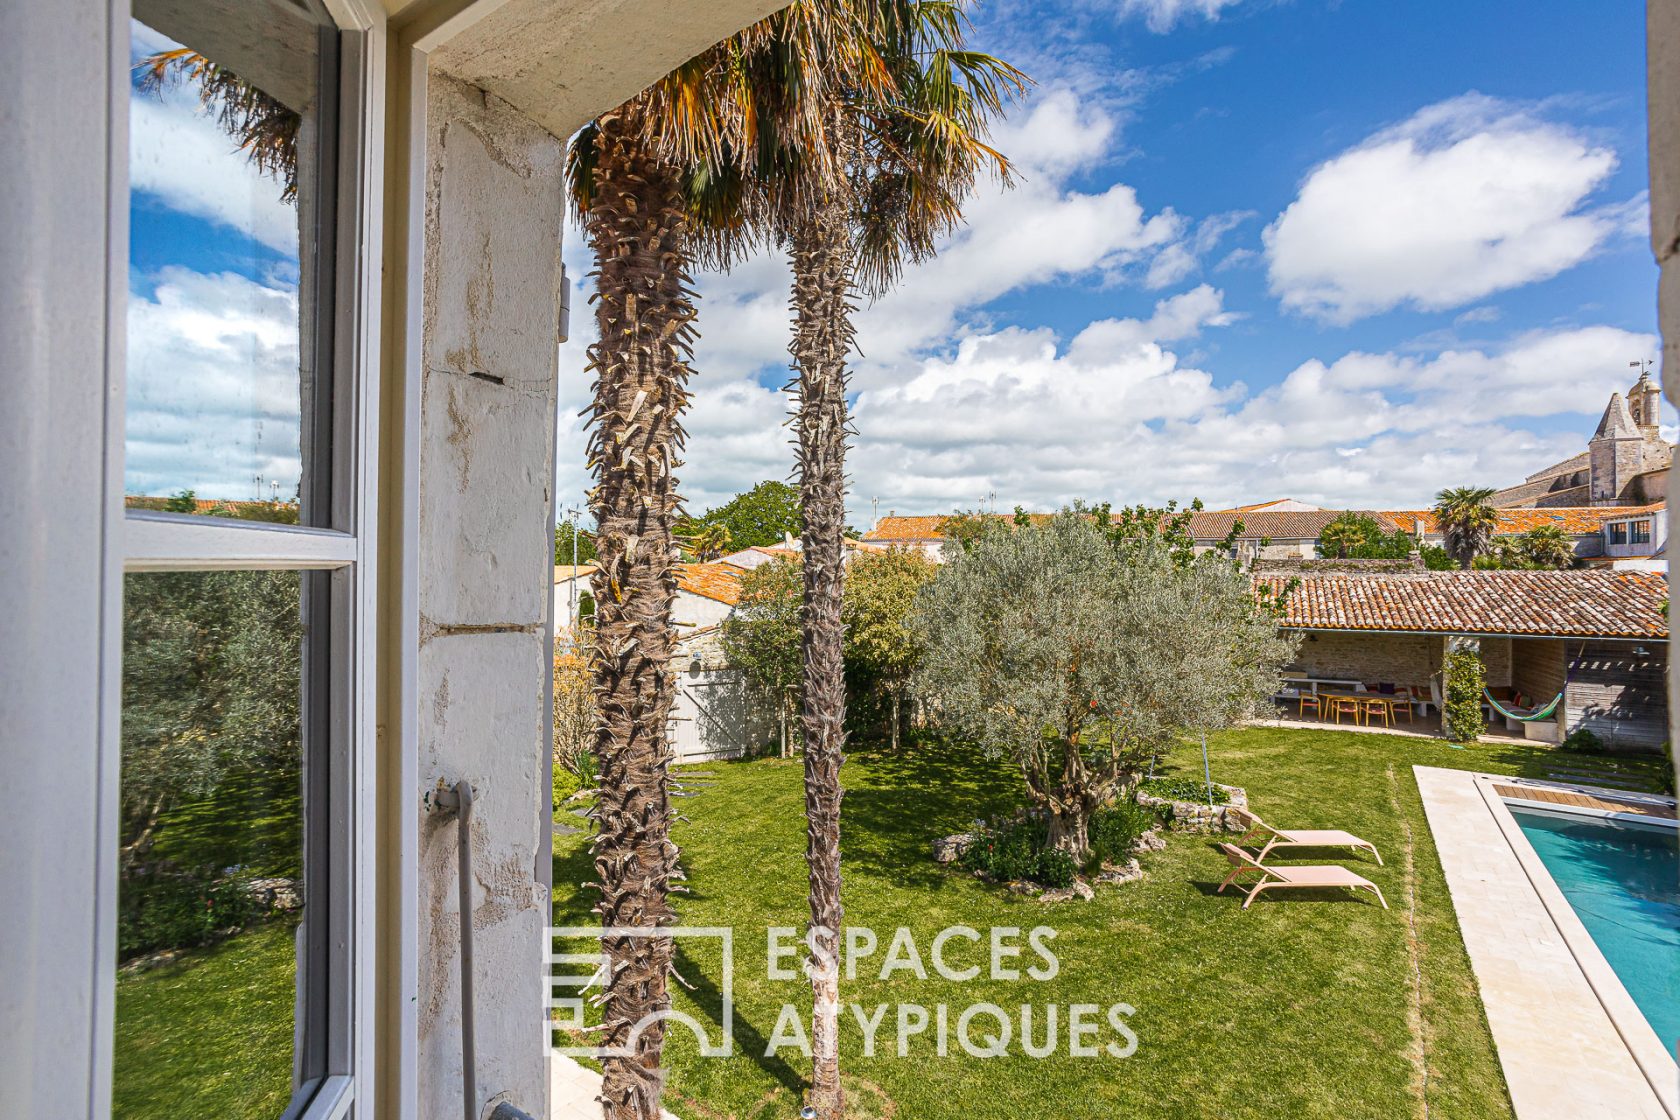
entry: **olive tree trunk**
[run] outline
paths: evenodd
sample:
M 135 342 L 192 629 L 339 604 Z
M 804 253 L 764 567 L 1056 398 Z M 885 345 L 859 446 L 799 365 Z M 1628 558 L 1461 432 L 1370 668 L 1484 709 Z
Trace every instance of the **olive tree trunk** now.
M 791 237 L 796 325 L 791 351 L 797 371 L 798 400 L 796 418 L 803 532 L 803 594 L 802 645 L 804 682 L 801 721 L 804 734 L 811 954 L 813 1072 L 810 1103 L 822 1120 L 838 1120 L 843 1114 L 838 1052 L 839 1000 L 838 941 L 843 922 L 840 861 L 841 769 L 843 759 L 845 708 L 842 606 L 845 455 L 847 438 L 846 361 L 853 339 L 851 292 L 852 261 L 847 208 L 832 201 Z
M 589 449 L 597 485 L 590 498 L 598 529 L 599 568 L 592 580 L 597 612 L 592 674 L 599 717 L 593 741 L 600 768 L 594 852 L 603 927 L 660 927 L 676 919 L 669 900 L 679 852 L 669 838 L 672 810 L 668 786 L 667 720 L 675 686 L 669 668 L 674 642 L 671 613 L 675 589 L 673 528 L 679 502 L 673 470 L 684 438 L 678 419 L 685 406 L 693 300 L 688 287 L 685 215 L 676 172 L 650 152 L 643 140 L 643 105 L 635 100 L 601 119 L 594 196 L 586 219 L 595 256 L 599 341 L 591 350 L 594 396 Z M 601 1099 L 605 1120 L 658 1120 L 664 1020 L 649 1018 L 669 1009 L 670 937 L 602 937 L 608 970 L 604 988 L 604 1047 L 629 1047 L 630 1055 L 604 1059 Z

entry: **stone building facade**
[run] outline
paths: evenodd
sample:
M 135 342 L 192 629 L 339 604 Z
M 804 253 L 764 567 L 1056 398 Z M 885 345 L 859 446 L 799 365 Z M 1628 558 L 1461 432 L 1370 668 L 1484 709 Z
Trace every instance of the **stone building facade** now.
M 1613 393 L 1586 451 L 1532 474 L 1520 484 L 1498 491 L 1492 503 L 1499 508 L 1546 508 L 1580 506 L 1636 506 L 1665 501 L 1667 479 L 1674 448 L 1659 433 L 1660 390 L 1645 372 L 1626 394 Z

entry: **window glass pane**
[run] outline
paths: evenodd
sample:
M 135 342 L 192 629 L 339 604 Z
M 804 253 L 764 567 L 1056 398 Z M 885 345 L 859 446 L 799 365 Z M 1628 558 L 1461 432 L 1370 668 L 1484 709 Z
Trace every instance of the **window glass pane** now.
M 330 306 L 331 150 L 333 35 L 296 0 L 221 0 L 215 3 L 135 0 L 130 53 L 130 243 L 125 491 L 131 508 L 160 508 L 174 496 L 176 512 L 207 512 L 217 503 L 262 503 L 283 508 L 263 519 L 324 522 L 315 512 L 328 439 L 325 413 L 330 316 L 316 310 Z
M 305 1080 L 318 1074 L 318 1030 L 300 1028 L 300 995 L 318 964 L 307 932 L 326 917 L 305 884 L 305 717 L 305 587 L 314 595 L 317 573 L 240 571 L 129 574 L 125 579 L 117 996 L 115 1026 L 113 1115 L 121 1120 L 192 1116 L 277 1118 Z

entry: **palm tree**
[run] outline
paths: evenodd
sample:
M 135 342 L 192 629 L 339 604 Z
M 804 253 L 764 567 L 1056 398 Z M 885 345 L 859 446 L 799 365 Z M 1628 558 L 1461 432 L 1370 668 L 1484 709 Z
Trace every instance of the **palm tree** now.
M 715 104 L 704 60 L 695 60 L 590 124 L 568 153 L 573 196 L 596 260 L 598 340 L 588 356 L 594 376 L 588 453 L 597 484 L 588 497 L 597 522 L 598 568 L 592 578 L 596 629 L 592 652 L 598 719 L 593 741 L 599 774 L 594 853 L 603 928 L 654 928 L 673 924 L 679 851 L 670 838 L 668 715 L 675 686 L 668 669 L 674 649 L 672 611 L 678 543 L 673 529 L 681 513 L 675 470 L 680 464 L 695 306 L 688 272 L 693 260 L 687 166 L 671 156 L 673 133 L 685 144 L 702 144 L 722 125 L 703 108 Z M 606 1120 L 646 1120 L 660 1116 L 661 1060 L 673 948 L 670 938 L 604 935 L 603 1046 L 631 1051 L 603 1060 L 602 1106 Z
M 1563 569 L 1571 567 L 1575 561 L 1574 542 L 1561 526 L 1554 524 L 1543 524 L 1530 529 L 1519 538 L 1521 550 L 1527 560 L 1538 567 L 1548 569 Z
M 704 562 L 715 560 L 729 549 L 731 541 L 731 534 L 728 525 L 715 522 L 690 522 L 685 528 L 687 532 L 687 548 L 696 560 Z
M 697 259 L 722 264 L 769 237 L 788 245 L 794 266 L 800 401 L 797 418 L 805 528 L 807 807 L 814 961 L 833 960 L 841 921 L 838 834 L 844 707 L 839 607 L 844 506 L 845 362 L 852 338 L 850 295 L 855 272 L 883 284 L 901 261 L 929 254 L 937 232 L 957 222 L 958 203 L 986 159 L 1008 164 L 976 138 L 1018 73 L 991 59 L 952 48 L 963 28 L 959 7 L 948 0 L 802 0 L 687 64 L 579 133 L 570 158 L 573 187 L 597 261 L 599 342 L 590 355 L 596 378 L 590 453 L 599 482 L 590 498 L 598 519 L 596 689 L 603 720 L 597 736 L 602 786 L 596 853 L 604 925 L 668 925 L 678 850 L 671 844 L 665 720 L 672 694 L 663 661 L 671 647 L 670 605 L 678 503 L 674 478 L 694 307 L 686 272 Z M 640 1019 L 668 1007 L 669 940 L 606 938 L 605 1043 L 623 1045 Z M 657 1023 L 635 1037 L 635 1056 L 604 1062 L 603 1105 L 607 1118 L 656 1115 L 662 1035 Z M 826 1118 L 840 1115 L 837 971 L 812 970 L 815 1004 L 813 1101 Z
M 932 255 L 938 236 L 960 222 L 960 203 L 988 165 L 1007 181 L 1009 162 L 980 139 L 1007 97 L 1024 89 L 1024 75 L 993 57 L 961 49 L 966 27 L 960 4 L 949 0 L 906 0 L 882 4 L 862 32 L 867 40 L 833 69 L 857 76 L 835 86 L 833 99 L 821 108 L 821 133 L 811 138 L 829 154 L 813 163 L 847 169 L 845 178 L 819 177 L 800 188 L 809 206 L 771 205 L 772 214 L 793 216 L 775 231 L 788 247 L 793 274 L 795 423 L 803 528 L 802 690 L 813 1008 L 811 1105 L 824 1120 L 844 1115 L 838 1057 L 838 937 L 842 925 L 840 838 L 845 711 L 842 616 L 848 357 L 853 345 L 855 291 L 874 296 L 890 287 L 905 263 Z M 869 74 L 885 72 L 889 81 L 867 81 Z
M 201 106 L 216 112 L 217 120 L 259 170 L 275 177 L 282 185 L 282 199 L 289 202 L 296 198 L 298 173 L 298 135 L 302 120 L 301 114 L 197 52 L 187 48 L 175 48 L 154 53 L 136 65 L 142 90 L 155 93 L 174 80 L 186 79 L 198 84 Z
M 1488 550 L 1498 523 L 1498 512 L 1489 502 L 1496 489 L 1484 487 L 1458 487 L 1441 490 L 1437 495 L 1433 513 L 1444 540 L 1446 550 L 1459 564 L 1461 569 L 1470 570 L 1477 555 Z
M 1365 527 L 1356 515 L 1345 512 L 1324 526 L 1319 539 L 1320 550 L 1325 553 L 1334 552 L 1336 559 L 1347 559 L 1349 550 L 1364 544 L 1366 540 Z

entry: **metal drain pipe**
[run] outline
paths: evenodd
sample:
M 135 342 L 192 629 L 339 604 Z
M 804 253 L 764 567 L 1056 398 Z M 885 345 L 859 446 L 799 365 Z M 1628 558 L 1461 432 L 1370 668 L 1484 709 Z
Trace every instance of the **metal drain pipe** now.
M 460 932 L 460 977 L 463 1078 L 463 1120 L 476 1120 L 476 1058 L 473 979 L 474 973 L 474 952 L 472 910 L 472 887 L 471 820 L 473 792 L 470 782 L 462 778 L 452 789 L 438 790 L 435 803 L 442 809 L 456 813 L 458 835 L 458 901 Z
M 458 862 L 458 905 L 460 928 L 460 975 L 463 1072 L 463 1120 L 478 1120 L 476 1109 L 477 1100 L 474 978 L 475 964 L 472 913 L 472 869 L 471 820 L 474 796 L 471 783 L 462 778 L 453 788 L 438 787 L 431 801 L 440 810 L 454 813 L 457 821 Z M 531 1116 L 508 1101 L 501 1101 L 491 1113 L 488 1120 L 534 1120 Z

